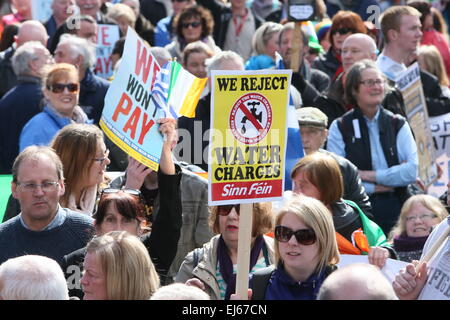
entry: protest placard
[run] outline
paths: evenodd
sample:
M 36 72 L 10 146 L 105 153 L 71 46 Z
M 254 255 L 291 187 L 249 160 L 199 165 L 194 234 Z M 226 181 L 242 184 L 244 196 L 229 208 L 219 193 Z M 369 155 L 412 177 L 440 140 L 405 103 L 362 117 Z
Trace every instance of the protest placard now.
M 156 106 L 155 98 L 151 93 L 151 89 L 159 71 L 160 67 L 149 51 L 149 47 L 145 43 L 130 27 L 127 33 L 122 61 L 113 81 L 105 97 L 105 105 L 100 122 L 101 128 L 108 137 L 126 153 L 153 170 L 157 171 L 163 143 L 163 138 L 158 129 L 155 121 L 165 115 L 164 111 Z
M 438 197 L 444 193 L 447 189 L 447 182 L 450 181 L 450 114 L 448 113 L 443 115 L 429 118 L 430 127 L 436 151 L 437 157 L 436 162 L 441 168 L 443 172 L 440 178 L 435 181 L 428 189 L 428 194 Z
M 236 293 L 242 299 L 247 300 L 247 295 L 252 226 L 253 207 L 250 203 L 282 199 L 284 189 L 284 166 L 286 154 L 287 126 L 287 111 L 289 100 L 289 88 L 292 70 L 227 71 L 217 70 L 212 72 L 211 123 L 208 178 L 209 177 L 208 200 L 210 205 L 233 204 L 240 203 L 240 207 L 236 285 Z
M 114 48 L 115 42 L 120 39 L 119 27 L 116 25 L 98 24 L 97 40 L 96 53 L 97 59 L 96 57 L 95 71 L 96 75 L 105 79 L 109 79 L 113 74 L 112 62 L 111 58 L 111 54 Z
M 287 125 L 286 127 L 291 71 L 285 70 L 261 70 L 257 71 L 212 71 L 212 87 L 211 112 L 212 116 L 209 155 L 209 179 L 211 188 L 209 190 L 209 205 L 237 203 L 249 203 L 263 201 L 271 201 L 281 199 L 284 187 L 284 168 Z
M 409 68 L 398 75 L 396 79 L 396 85 L 403 95 L 405 106 L 406 115 L 409 123 L 414 134 L 418 151 L 419 167 L 419 177 L 427 187 L 437 179 L 436 156 L 430 128 L 427 108 L 420 77 L 420 72 L 418 63 L 413 63 Z
M 381 270 L 382 274 L 391 282 L 395 279 L 395 277 L 402 268 L 406 267 L 407 263 L 405 262 L 388 258 L 386 261 L 386 263 Z M 340 254 L 340 261 L 338 265 L 339 268 L 352 264 L 359 263 L 369 263 L 367 255 L 356 255 Z

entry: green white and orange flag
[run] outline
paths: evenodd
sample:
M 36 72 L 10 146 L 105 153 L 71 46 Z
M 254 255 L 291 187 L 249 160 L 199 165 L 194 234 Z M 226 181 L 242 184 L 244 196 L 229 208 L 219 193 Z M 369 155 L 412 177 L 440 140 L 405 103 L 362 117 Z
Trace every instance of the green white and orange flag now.
M 152 94 L 159 97 L 158 101 L 160 107 L 168 113 L 174 118 L 178 118 L 179 116 L 183 116 L 191 118 L 195 116 L 195 110 L 198 102 L 207 82 L 207 78 L 198 78 L 187 71 L 176 61 L 170 61 L 164 65 L 158 75 L 152 90 Z

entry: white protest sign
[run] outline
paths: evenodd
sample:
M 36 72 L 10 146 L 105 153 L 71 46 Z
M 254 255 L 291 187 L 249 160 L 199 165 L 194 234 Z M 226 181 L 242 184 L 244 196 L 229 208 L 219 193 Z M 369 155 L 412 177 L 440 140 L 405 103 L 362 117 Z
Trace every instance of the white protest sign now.
M 113 74 L 111 55 L 113 49 L 116 42 L 120 37 L 119 28 L 117 25 L 113 25 L 99 24 L 98 29 L 96 53 L 97 58 L 95 66 L 95 71 L 96 75 L 105 79 L 110 78 Z
M 450 182 L 450 169 L 449 171 L 450 163 L 450 113 L 448 113 L 443 115 L 435 117 L 430 117 L 429 120 L 432 135 L 434 143 L 436 150 L 437 157 L 436 161 L 443 171 L 442 176 L 429 187 L 427 193 L 436 197 L 438 197 L 444 193 L 447 189 L 446 185 L 449 180 Z
M 388 258 L 385 265 L 381 270 L 382 274 L 391 282 L 395 279 L 395 277 L 399 271 L 408 264 L 405 262 Z M 340 261 L 338 265 L 339 268 L 352 264 L 359 263 L 369 263 L 367 255 L 353 255 L 341 254 L 340 257 Z

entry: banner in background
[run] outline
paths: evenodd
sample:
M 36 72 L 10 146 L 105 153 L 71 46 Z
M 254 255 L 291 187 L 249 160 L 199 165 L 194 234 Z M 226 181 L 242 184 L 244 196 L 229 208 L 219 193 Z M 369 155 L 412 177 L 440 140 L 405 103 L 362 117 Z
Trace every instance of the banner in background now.
M 109 79 L 113 74 L 112 62 L 111 58 L 111 54 L 114 48 L 115 42 L 120 39 L 119 27 L 116 25 L 98 24 L 98 30 L 97 35 L 96 58 L 95 71 L 96 75 L 105 79 Z
M 437 179 L 436 156 L 430 128 L 428 114 L 419 71 L 418 63 L 415 63 L 406 70 L 397 76 L 396 81 L 396 85 L 402 93 L 405 105 L 406 113 L 409 123 L 414 134 L 417 146 L 419 165 L 419 177 L 427 187 Z
M 443 115 L 429 118 L 430 127 L 437 156 L 437 163 L 443 171 L 442 176 L 436 181 L 428 188 L 428 194 L 438 197 L 442 195 L 447 189 L 447 182 L 450 181 L 450 113 L 448 113 Z

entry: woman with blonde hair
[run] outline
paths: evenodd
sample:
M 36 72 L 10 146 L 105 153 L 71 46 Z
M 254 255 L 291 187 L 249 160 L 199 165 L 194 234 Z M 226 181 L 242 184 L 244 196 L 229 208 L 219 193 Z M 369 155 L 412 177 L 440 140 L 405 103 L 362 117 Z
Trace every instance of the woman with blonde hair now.
M 96 125 L 80 124 L 70 124 L 59 131 L 52 141 L 51 146 L 56 152 L 61 159 L 64 168 L 64 172 L 66 192 L 60 199 L 60 204 L 72 210 L 87 214 L 92 215 L 94 211 L 99 188 L 109 180 L 105 175 L 106 168 L 110 161 L 108 157 L 109 151 L 105 146 L 103 132 Z
M 128 27 L 129 26 L 134 29 L 136 22 L 137 18 L 135 14 L 131 8 L 127 5 L 120 3 L 116 3 L 108 8 L 107 17 L 117 23 L 119 27 L 122 36 L 126 36 Z
M 255 273 L 252 280 L 252 299 L 257 300 L 263 299 L 268 300 L 315 300 L 322 284 L 328 275 L 335 270 L 340 258 L 334 230 L 333 220 L 326 207 L 319 201 L 310 197 L 299 195 L 294 195 L 278 212 L 275 224 L 275 266 L 260 270 Z
M 417 60 L 419 64 L 421 69 L 426 71 L 437 77 L 443 93 L 446 96 L 450 98 L 450 91 L 449 87 L 450 83 L 445 68 L 444 62 L 440 53 L 437 48 L 433 45 L 421 45 L 418 50 L 417 55 Z
M 227 299 L 235 292 L 236 280 L 236 272 L 238 241 L 240 204 L 222 205 L 211 208 L 209 226 L 216 235 L 201 248 L 197 248 L 188 254 L 181 266 L 175 281 L 185 283 L 196 286 L 203 290 L 210 296 L 211 300 Z M 273 227 L 273 217 L 271 202 L 253 203 L 253 221 L 250 260 L 250 275 L 259 269 L 269 266 L 274 262 L 273 253 L 273 239 L 264 234 L 271 232 Z
M 87 247 L 87 253 L 84 262 L 84 272 L 81 282 L 84 293 L 84 300 L 148 300 L 152 295 L 160 286 L 159 277 L 151 260 L 147 250 L 140 240 L 135 236 L 130 234 L 125 231 L 111 231 L 102 236 L 93 238 Z
M 378 225 L 367 217 L 357 204 L 351 201 L 342 199 L 343 191 L 343 181 L 341 172 L 337 161 L 329 155 L 317 152 L 300 159 L 294 167 L 291 176 L 294 185 L 293 189 L 294 193 L 301 194 L 314 198 L 320 201 L 327 207 L 334 222 L 335 234 L 337 241 L 340 254 L 368 255 L 369 263 L 376 265 L 382 269 L 388 257 L 396 258 L 395 252 L 387 242 L 386 236 Z
M 424 245 L 433 228 L 448 216 L 448 212 L 440 201 L 436 198 L 429 195 L 421 194 L 410 197 L 404 204 L 401 210 L 397 223 L 392 230 L 389 237 L 393 242 L 393 246 L 397 253 L 400 260 L 407 262 L 420 259 Z
M 256 30 L 253 36 L 252 41 L 253 55 L 246 61 L 245 68 L 246 70 L 275 69 L 276 52 L 279 51 L 278 40 L 279 33 L 282 29 L 282 25 L 278 23 L 272 22 L 265 22 Z
M 28 121 L 22 130 L 19 141 L 19 147 L 20 151 L 31 145 L 47 145 L 61 128 L 71 123 L 88 123 L 88 117 L 78 104 L 80 87 L 78 71 L 73 65 L 64 63 L 49 65 L 44 72 L 42 91 L 46 102 L 46 105 L 43 110 Z

